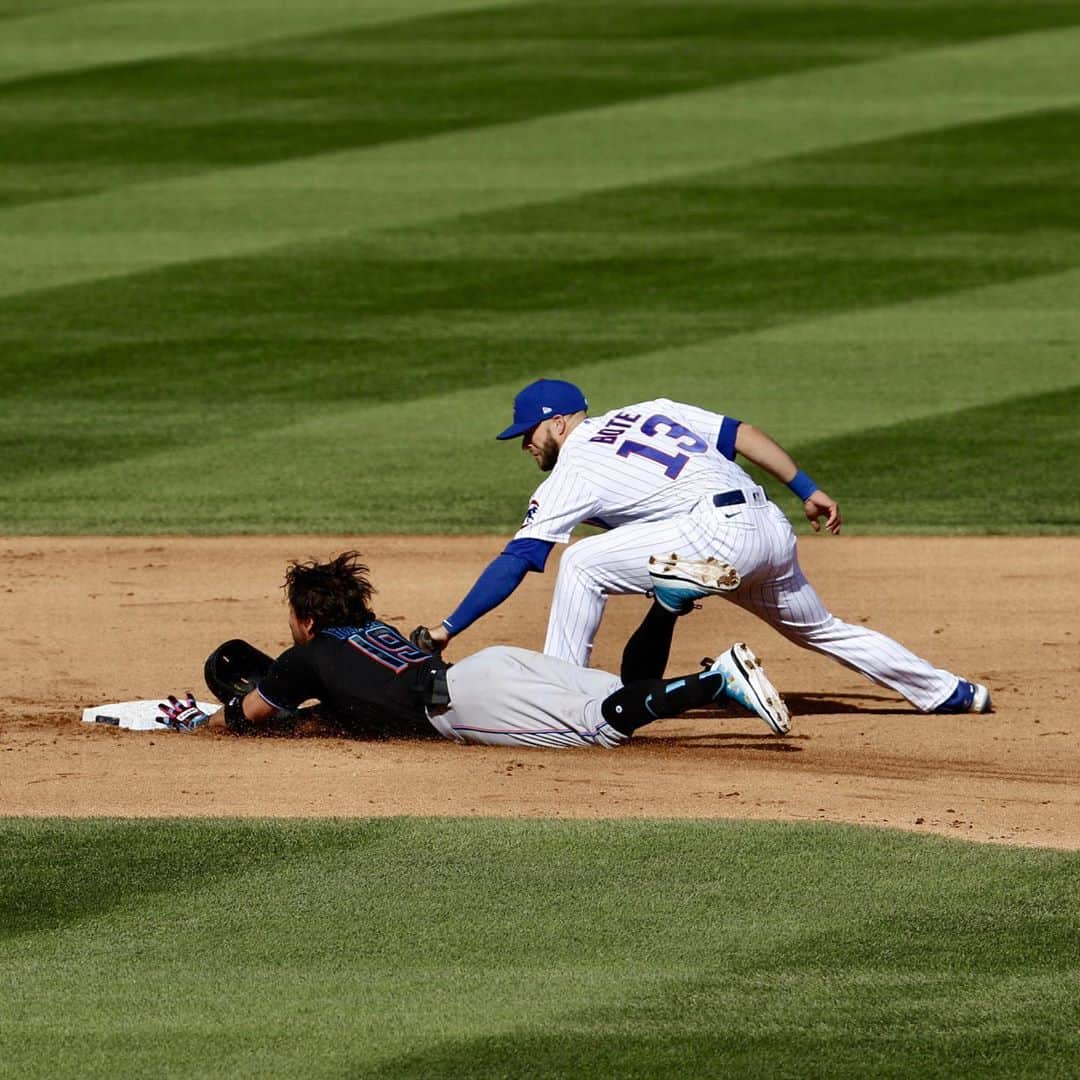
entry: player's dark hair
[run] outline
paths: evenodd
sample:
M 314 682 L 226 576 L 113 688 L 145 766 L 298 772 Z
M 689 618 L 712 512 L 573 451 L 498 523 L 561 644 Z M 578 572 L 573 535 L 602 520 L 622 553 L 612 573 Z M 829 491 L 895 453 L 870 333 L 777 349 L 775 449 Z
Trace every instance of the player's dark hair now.
M 364 625 L 375 617 L 369 603 L 374 590 L 367 577 L 370 568 L 360 562 L 361 555 L 355 551 L 346 551 L 326 563 L 293 561 L 288 564 L 283 587 L 289 602 L 300 620 L 312 619 L 314 632 L 333 627 Z

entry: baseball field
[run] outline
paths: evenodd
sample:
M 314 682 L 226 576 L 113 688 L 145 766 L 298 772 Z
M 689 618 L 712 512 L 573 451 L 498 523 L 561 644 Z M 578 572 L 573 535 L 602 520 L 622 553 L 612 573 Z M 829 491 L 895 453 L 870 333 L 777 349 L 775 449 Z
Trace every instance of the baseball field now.
M 7 630 L 0 679 L 0 1077 L 1074 1077 L 1080 1069 L 1080 172 L 1080 12 L 1074 0 L 577 0 L 241 0 L 0 0 L 0 615 Z M 286 561 L 358 548 L 372 568 L 377 614 L 405 630 L 446 616 L 517 527 L 541 474 L 515 444 L 495 443 L 517 389 L 540 375 L 577 381 L 595 411 L 664 395 L 748 420 L 776 436 L 844 509 L 841 537 L 801 532 L 802 564 L 831 608 L 992 689 L 992 715 L 930 716 L 714 598 L 679 623 L 668 671 L 690 671 L 737 639 L 753 645 L 793 712 L 792 736 L 781 739 L 739 710 L 706 709 L 647 728 L 621 751 L 509 750 L 430 741 L 365 741 L 314 725 L 290 735 L 142 734 L 80 723 L 84 706 L 202 689 L 203 658 L 237 635 L 275 653 L 290 641 L 280 586 Z M 496 642 L 542 647 L 555 561 L 450 645 L 452 661 Z M 611 599 L 593 661 L 612 671 L 647 602 Z M 768 479 L 771 498 L 801 521 L 797 498 Z

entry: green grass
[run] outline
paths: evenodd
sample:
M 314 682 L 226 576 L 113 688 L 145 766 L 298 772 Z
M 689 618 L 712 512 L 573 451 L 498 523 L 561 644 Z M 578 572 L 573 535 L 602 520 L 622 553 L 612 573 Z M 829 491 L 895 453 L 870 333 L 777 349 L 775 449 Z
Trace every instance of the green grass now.
M 0 986 L 0 1059 L 9 1075 L 52 1076 L 504 1076 L 1069 1076 L 1079 1049 L 1073 1016 L 1080 1001 L 1080 859 L 1074 854 L 994 849 L 888 832 L 845 828 L 646 822 L 561 823 L 399 820 L 323 822 L 0 822 L 0 953 L 6 978 Z
M 1041 3 L 1032 11 L 1007 2 L 952 0 L 934 5 L 895 3 L 871 7 L 784 3 L 665 4 L 619 1 L 587 4 L 551 3 L 516 4 L 331 31 L 147 61 L 45 73 L 0 85 L 0 118 L 12 140 L 0 193 L 0 206 L 107 189 L 116 185 L 238 165 L 270 162 L 713 87 L 1027 31 L 1076 25 L 1075 11 L 1067 2 Z
M 351 241 L 313 245 L 299 252 L 186 267 L 2 301 L 8 360 L 0 371 L 0 390 L 13 408 L 0 425 L 8 531 L 478 531 L 513 528 L 536 477 L 512 451 L 493 442 L 515 387 L 542 371 L 572 374 L 601 409 L 633 396 L 678 395 L 769 426 L 835 494 L 857 496 L 863 530 L 1002 529 L 999 507 L 964 479 L 974 454 L 986 463 L 986 481 L 1016 489 L 1006 527 L 1022 532 L 1073 528 L 1080 503 L 1067 477 L 1080 459 L 1069 442 L 1031 485 L 1032 454 L 983 454 L 989 444 L 948 437 L 950 416 L 984 405 L 1004 411 L 1031 389 L 1067 394 L 1080 378 L 1072 342 L 1080 332 L 1073 296 L 1057 280 L 1080 265 L 1075 154 L 1080 112 L 1063 110 L 798 158 L 794 163 L 709 174 L 689 183 L 652 185 Z M 893 449 L 877 453 L 870 432 L 905 414 L 939 430 L 934 470 L 915 470 L 902 485 L 917 511 L 895 518 Z M 952 322 L 915 355 L 892 340 L 869 356 L 891 311 L 890 333 L 911 335 L 922 305 L 939 298 L 951 308 Z M 868 321 L 840 345 L 801 342 L 809 327 L 850 312 Z M 1060 410 L 1028 416 L 1032 444 L 1067 437 Z M 1041 332 L 1017 347 L 1000 312 L 1016 289 L 1007 317 L 1042 316 Z M 226 454 L 232 465 L 214 484 L 225 501 L 208 504 L 207 471 Z M 472 477 L 467 491 L 444 480 L 448 473 Z M 797 346 L 774 343 L 776 331 L 788 327 Z M 1051 491 L 1062 503 L 1053 521 L 1044 506 Z M 440 458 L 454 469 L 433 469 L 433 439 Z M 938 473 L 951 468 L 957 477 L 943 488 Z
M 352 20 L 336 0 L 277 15 L 261 0 L 213 26 L 198 0 L 186 0 L 156 21 L 144 3 L 0 6 L 12 45 L 0 48 L 0 127 L 6 136 L 0 219 L 8 253 L 0 293 L 0 532 L 504 532 L 515 528 L 537 476 L 513 450 L 493 443 L 516 388 L 542 373 L 579 379 L 597 409 L 662 395 L 686 399 L 759 423 L 789 446 L 865 532 L 1075 532 L 1080 498 L 1066 480 L 1080 465 L 1068 418 L 1080 377 L 1078 165 L 1080 18 L 1070 2 L 833 3 L 508 3 L 482 8 L 463 0 L 376 3 Z M 910 424 L 921 451 L 918 467 L 898 476 L 897 441 Z M 1002 448 L 969 419 L 1023 417 Z M 167 52 L 169 19 L 191 24 Z M 1004 517 L 992 490 L 1013 492 Z
M 912 519 L 928 530 L 956 531 L 979 519 L 985 533 L 1014 533 L 1029 528 L 1050 532 L 1080 532 L 1080 500 L 1076 495 L 1073 467 L 1080 458 L 1080 385 L 1070 389 L 952 413 L 944 425 L 939 419 L 906 422 L 805 446 L 803 458 L 815 467 L 827 465 L 844 478 L 847 494 L 858 515 L 880 521 L 895 513 L 897 492 L 904 492 L 902 515 L 895 519 L 892 531 L 906 532 Z M 958 459 L 949 451 L 958 443 L 964 447 L 966 459 Z M 971 461 L 994 462 L 993 468 L 971 468 Z M 919 483 L 912 486 L 909 478 L 918 475 Z
M 307 0 L 302 4 L 283 4 L 275 0 L 241 0 L 225 5 L 208 0 L 122 0 L 122 6 L 97 0 L 0 0 L 0 18 L 7 20 L 0 36 L 0 82 L 54 75 L 67 71 L 144 62 L 196 53 L 336 31 L 340 32 L 492 6 L 492 0 L 366 0 L 361 7 L 349 0 Z M 502 6 L 519 0 L 501 0 Z

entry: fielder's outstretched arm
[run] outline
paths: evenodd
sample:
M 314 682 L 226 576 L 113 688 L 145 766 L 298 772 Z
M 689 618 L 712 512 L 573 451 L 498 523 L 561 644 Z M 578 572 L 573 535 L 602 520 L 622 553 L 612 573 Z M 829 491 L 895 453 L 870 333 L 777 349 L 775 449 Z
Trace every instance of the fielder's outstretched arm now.
M 515 539 L 508 544 L 502 553 L 491 562 L 453 613 L 429 631 L 434 642 L 441 646 L 509 597 L 529 571 L 542 572 L 554 543 L 535 539 Z

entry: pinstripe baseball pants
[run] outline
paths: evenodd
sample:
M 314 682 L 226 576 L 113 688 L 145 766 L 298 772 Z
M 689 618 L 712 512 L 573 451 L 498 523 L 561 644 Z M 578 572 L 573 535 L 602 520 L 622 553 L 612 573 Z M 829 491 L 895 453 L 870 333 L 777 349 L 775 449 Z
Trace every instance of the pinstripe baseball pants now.
M 848 624 L 832 616 L 799 567 L 794 530 L 783 512 L 757 488 L 747 492 L 746 504 L 716 507 L 709 498 L 700 501 L 689 513 L 664 520 L 628 524 L 570 545 L 563 553 L 554 590 L 544 652 L 583 666 L 588 664 L 608 594 L 645 594 L 650 588 L 648 557 L 673 553 L 694 561 L 714 556 L 736 568 L 743 579 L 738 590 L 723 595 L 759 617 L 795 644 L 827 655 L 875 682 L 899 693 L 922 711 L 931 711 L 950 697 L 958 677 L 929 663 L 887 636 L 861 625 Z

